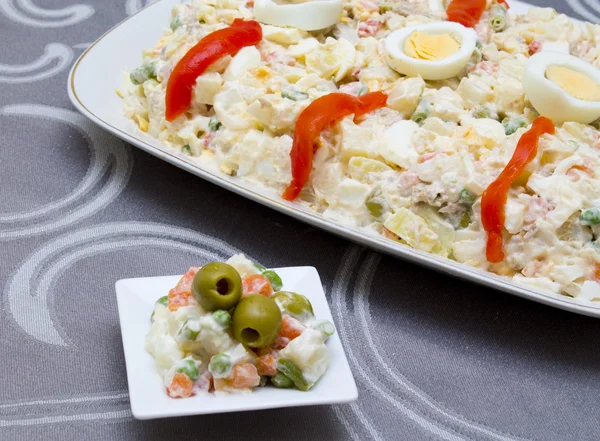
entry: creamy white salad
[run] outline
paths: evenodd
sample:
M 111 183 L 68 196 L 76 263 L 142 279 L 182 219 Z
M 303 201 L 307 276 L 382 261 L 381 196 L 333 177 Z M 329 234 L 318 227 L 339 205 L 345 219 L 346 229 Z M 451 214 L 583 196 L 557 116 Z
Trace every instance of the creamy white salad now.
M 157 371 L 162 378 L 167 394 L 173 398 L 186 398 L 201 394 L 251 393 L 255 388 L 271 385 L 278 388 L 294 388 L 307 392 L 318 382 L 329 366 L 330 356 L 326 341 L 336 330 L 331 322 L 316 318 L 310 301 L 303 294 L 282 290 L 283 282 L 277 273 L 252 262 L 241 254 L 232 256 L 227 262 L 212 262 L 200 268 L 192 266 L 170 292 L 156 301 L 151 317 L 152 325 L 146 337 L 145 348 L 154 357 Z
M 447 1 L 416 0 L 404 1 L 349 0 L 292 1 L 194 0 L 175 5 L 161 41 L 143 52 L 143 63 L 124 76 L 125 86 L 117 92 L 124 98 L 124 113 L 144 131 L 204 167 L 214 167 L 238 179 L 282 195 L 292 178 L 290 154 L 297 117 L 313 100 L 336 91 L 357 96 L 380 90 L 388 94 L 387 105 L 358 119 L 348 116 L 323 131 L 318 140 L 309 180 L 295 201 L 336 222 L 387 238 L 399 243 L 503 276 L 523 285 L 589 302 L 600 301 L 600 50 L 600 25 L 576 23 L 548 8 L 531 8 L 526 15 L 514 15 L 495 0 L 487 0 L 487 8 L 473 29 L 446 20 Z M 171 122 L 165 120 L 165 95 L 169 76 L 182 57 L 205 36 L 229 26 L 237 18 L 261 22 L 262 40 L 212 64 L 196 81 L 189 110 Z M 481 195 L 508 164 L 522 135 L 540 114 L 553 120 L 556 134 L 541 136 L 536 155 L 508 192 L 503 229 L 505 259 L 497 264 L 486 260 L 486 233 L 481 220 Z M 155 314 L 159 324 L 175 318 L 165 307 Z M 159 365 L 169 379 L 174 365 L 171 361 Z M 183 363 L 179 347 L 172 343 L 178 363 Z

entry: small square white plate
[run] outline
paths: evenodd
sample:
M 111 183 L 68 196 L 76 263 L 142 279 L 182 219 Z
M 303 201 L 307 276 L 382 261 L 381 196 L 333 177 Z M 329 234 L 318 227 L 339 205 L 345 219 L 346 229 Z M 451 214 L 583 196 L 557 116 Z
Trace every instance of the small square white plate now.
M 167 276 L 163 277 L 138 278 L 120 280 L 115 284 L 126 365 L 132 414 L 136 419 L 147 419 L 265 409 L 300 406 L 345 403 L 355 401 L 358 396 L 357 388 L 337 332 L 326 341 L 331 355 L 330 366 L 325 374 L 313 388 L 307 392 L 289 389 L 277 389 L 272 387 L 258 388 L 251 394 L 220 396 L 212 394 L 200 395 L 184 399 L 175 399 L 168 397 L 160 377 L 156 371 L 153 357 L 144 349 L 145 337 L 151 326 L 150 317 L 156 300 L 167 293 L 175 285 L 181 276 Z M 314 267 L 291 267 L 276 269 L 284 284 L 283 289 L 303 294 L 311 301 L 316 317 L 333 321 L 318 273 Z

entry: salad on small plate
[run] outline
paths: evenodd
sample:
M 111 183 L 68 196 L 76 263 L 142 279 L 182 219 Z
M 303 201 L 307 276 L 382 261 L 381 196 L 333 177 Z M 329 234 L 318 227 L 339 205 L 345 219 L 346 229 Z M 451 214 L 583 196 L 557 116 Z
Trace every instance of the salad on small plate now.
M 357 398 L 357 390 L 331 316 L 318 274 L 313 267 L 301 267 L 272 270 L 252 262 L 240 253 L 225 262 L 210 262 L 201 267 L 192 266 L 183 276 L 157 277 L 119 280 L 116 287 L 132 410 L 133 415 L 139 419 L 296 406 L 350 402 Z

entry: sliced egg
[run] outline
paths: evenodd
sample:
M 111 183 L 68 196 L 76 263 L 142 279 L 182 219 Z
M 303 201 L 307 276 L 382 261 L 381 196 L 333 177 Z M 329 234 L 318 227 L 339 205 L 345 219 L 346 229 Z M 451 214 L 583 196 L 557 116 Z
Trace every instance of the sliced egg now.
M 600 70 L 583 60 L 568 54 L 557 52 L 544 51 L 531 56 L 527 62 L 523 81 L 524 91 L 533 106 L 540 114 L 549 118 L 557 125 L 569 121 L 588 124 L 600 118 Z
M 254 14 L 257 21 L 267 24 L 278 26 L 289 26 L 298 28 L 307 31 L 311 31 L 325 29 L 338 23 L 343 7 L 343 0 L 311 0 L 300 3 L 293 3 L 279 2 L 272 0 L 256 0 L 254 4 Z
M 472 55 L 476 47 L 477 35 L 473 29 L 467 28 L 458 23 L 446 22 L 437 22 L 408 27 L 395 31 L 388 35 L 385 41 L 386 63 L 393 69 L 402 74 L 413 77 L 421 76 L 424 80 L 442 80 L 457 76 L 465 67 Z

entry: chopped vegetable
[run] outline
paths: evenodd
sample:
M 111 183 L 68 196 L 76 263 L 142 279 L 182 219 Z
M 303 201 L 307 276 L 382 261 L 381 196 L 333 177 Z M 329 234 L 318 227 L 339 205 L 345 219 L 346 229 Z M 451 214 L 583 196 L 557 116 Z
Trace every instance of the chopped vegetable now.
M 294 387 L 294 382 L 288 377 L 282 373 L 278 372 L 271 378 L 271 382 L 275 387 L 280 388 L 290 388 Z
M 216 61 L 226 55 L 235 55 L 244 47 L 256 45 L 262 40 L 262 29 L 259 23 L 253 20 L 245 21 L 241 19 L 235 19 L 230 27 L 212 32 L 203 38 L 183 56 L 171 73 L 167 84 L 166 95 L 166 111 L 165 116 L 167 121 L 173 121 L 187 110 L 192 100 L 192 90 L 198 77 L 203 74 L 208 67 Z
M 491 9 L 490 14 L 489 23 L 491 28 L 496 32 L 500 32 L 504 30 L 507 26 L 506 15 L 506 9 L 503 5 L 498 5 Z
M 333 93 L 320 97 L 308 105 L 301 113 L 296 121 L 292 149 L 290 153 L 292 165 L 292 181 L 285 191 L 282 197 L 290 202 L 296 198 L 308 180 L 311 172 L 315 141 L 322 131 L 328 126 L 346 116 L 354 114 L 356 118 L 384 106 L 387 101 L 387 95 L 382 92 L 374 92 L 357 97 L 347 94 Z
M 278 370 L 284 375 L 290 379 L 299 390 L 305 391 L 309 391 L 309 384 L 304 377 L 299 367 L 292 361 L 286 358 L 281 358 L 278 362 Z
M 197 380 L 199 377 L 199 371 L 197 366 L 193 359 L 186 359 L 182 361 L 182 366 L 177 369 L 177 372 L 183 373 L 186 375 L 193 381 Z
M 586 209 L 582 211 L 580 218 L 582 224 L 591 226 L 600 224 L 600 208 L 593 208 L 589 209 Z
M 306 93 L 298 91 L 292 89 L 288 89 L 281 92 L 282 97 L 285 98 L 295 101 L 300 101 L 305 100 L 309 98 L 309 95 Z
M 208 123 L 208 126 L 211 131 L 217 131 L 222 125 L 221 123 L 216 116 L 211 116 Z
M 178 16 L 176 16 L 170 23 L 170 27 L 173 32 L 183 24 L 180 17 Z
M 410 119 L 420 125 L 428 118 L 430 117 L 430 104 L 426 99 L 422 99 L 413 114 L 412 114 Z
M 251 294 L 258 294 L 269 297 L 273 292 L 273 288 L 271 284 L 270 279 L 263 274 L 264 275 L 258 274 L 254 274 L 246 277 L 242 279 L 242 292 L 244 297 Z
M 231 326 L 231 316 L 229 312 L 225 310 L 218 310 L 214 312 L 213 312 L 212 316 L 215 321 L 224 328 L 227 328 Z
M 283 283 L 281 278 L 280 277 L 275 271 L 271 270 L 267 270 L 262 272 L 262 276 L 263 276 L 269 280 L 273 290 L 275 291 L 279 291 L 283 287 Z
M 155 65 L 151 63 L 150 64 L 146 64 L 134 70 L 130 75 L 130 79 L 133 84 L 137 85 L 141 84 L 150 79 L 156 79 Z
M 475 194 L 466 189 L 462 189 L 459 195 L 459 201 L 463 204 L 467 205 L 471 205 L 476 201 L 477 197 Z
M 213 356 L 210 360 L 208 368 L 211 373 L 217 378 L 222 378 L 227 376 L 232 367 L 231 359 L 227 354 L 221 353 Z
M 520 117 L 514 118 L 506 118 L 502 121 L 503 127 L 504 125 L 506 135 L 512 135 L 520 128 L 526 127 L 528 124 L 524 118 Z
M 191 379 L 184 373 L 180 372 L 176 372 L 170 384 L 167 389 L 167 394 L 173 398 L 186 398 L 192 396 L 193 383 Z
M 333 324 L 329 321 L 327 320 L 319 320 L 311 324 L 311 328 L 319 331 L 323 333 L 327 338 L 331 336 L 335 333 L 335 328 Z
M 533 123 L 531 129 L 522 135 L 518 143 L 512 158 L 496 180 L 483 193 L 481 204 L 482 223 L 488 234 L 486 255 L 489 262 L 496 263 L 504 260 L 502 231 L 504 226 L 505 218 L 504 208 L 508 195 L 508 191 L 512 183 L 518 178 L 525 168 L 536 156 L 539 138 L 545 134 L 554 134 L 555 128 L 553 124 L 548 118 L 538 117 Z
M 448 20 L 459 23 L 467 27 L 474 27 L 479 21 L 483 13 L 486 9 L 486 0 L 452 0 L 446 10 Z

